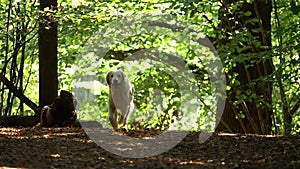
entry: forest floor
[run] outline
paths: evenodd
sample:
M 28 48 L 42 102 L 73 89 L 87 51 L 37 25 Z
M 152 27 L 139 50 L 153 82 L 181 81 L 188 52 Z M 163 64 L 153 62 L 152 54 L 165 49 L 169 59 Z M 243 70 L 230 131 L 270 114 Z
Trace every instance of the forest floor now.
M 300 168 L 300 135 L 288 136 L 270 136 L 248 135 L 213 134 L 204 143 L 199 143 L 199 132 L 189 132 L 186 137 L 170 150 L 154 156 L 142 158 L 132 158 L 119 156 L 109 152 L 96 144 L 82 128 L 75 127 L 71 128 L 38 128 L 40 127 L 28 128 L 15 127 L 13 128 L 0 128 L 0 168 L 83 168 L 89 168 L 136 169 L 140 168 L 145 169 L 152 169 L 169 168 L 167 169 L 184 168 L 188 169 L 197 168 L 239 169 L 285 169 L 293 169 Z M 141 137 L 151 139 L 153 135 L 158 134 L 153 131 L 130 131 L 127 133 L 118 132 L 118 135 L 131 136 L 128 138 L 137 138 Z M 112 137 L 110 141 L 104 140 L 113 143 L 116 147 L 123 145 L 130 145 L 130 139 L 116 142 Z M 113 134 L 112 130 L 108 129 L 101 129 L 97 143 L 101 143 L 101 134 Z M 155 149 L 155 146 L 145 147 L 151 149 Z M 125 149 L 119 149 L 119 151 L 128 151 Z M 140 147 L 142 143 L 138 143 Z

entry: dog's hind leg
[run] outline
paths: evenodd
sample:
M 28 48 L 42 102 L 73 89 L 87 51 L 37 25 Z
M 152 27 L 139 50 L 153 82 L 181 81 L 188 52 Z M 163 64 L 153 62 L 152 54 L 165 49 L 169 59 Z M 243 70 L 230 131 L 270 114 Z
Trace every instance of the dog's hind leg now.
M 118 122 L 118 124 L 123 124 L 124 122 L 125 116 L 121 114 L 121 116 Z

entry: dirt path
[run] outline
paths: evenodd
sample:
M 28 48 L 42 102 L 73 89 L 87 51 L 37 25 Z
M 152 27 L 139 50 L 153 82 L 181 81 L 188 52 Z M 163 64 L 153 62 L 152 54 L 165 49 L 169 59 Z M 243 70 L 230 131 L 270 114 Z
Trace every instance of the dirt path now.
M 166 152 L 155 156 L 144 158 L 126 158 L 110 153 L 99 146 L 94 142 L 101 143 L 101 136 L 99 136 L 97 141 L 93 141 L 88 137 L 83 129 L 79 128 L 0 128 L 0 168 L 4 167 L 27 168 L 112 168 L 118 169 L 123 168 L 136 169 L 175 168 L 200 168 L 243 169 L 258 169 L 256 168 L 273 169 L 281 168 L 290 169 L 296 169 L 300 168 L 300 136 L 284 136 L 270 137 L 264 136 L 215 134 L 203 143 L 199 144 L 199 133 L 196 132 L 190 133 L 178 144 L 173 148 Z M 125 135 L 131 138 L 139 138 L 141 135 L 148 139 L 154 138 L 150 136 L 157 134 L 149 131 L 141 132 L 132 131 L 126 134 L 119 133 L 119 135 Z M 123 141 L 111 139 L 111 143 L 117 145 L 130 144 L 126 139 Z M 112 133 L 112 131 L 104 128 L 101 133 Z M 126 152 L 126 149 L 119 150 Z M 109 142 L 105 138 L 103 141 Z

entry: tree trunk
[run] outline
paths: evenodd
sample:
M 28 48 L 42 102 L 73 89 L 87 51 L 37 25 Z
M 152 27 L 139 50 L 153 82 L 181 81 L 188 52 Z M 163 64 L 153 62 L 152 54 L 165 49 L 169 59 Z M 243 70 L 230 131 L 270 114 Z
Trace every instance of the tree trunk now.
M 259 0 L 254 0 L 253 2 L 249 3 L 245 1 L 238 2 L 240 1 L 223 0 L 220 12 L 220 17 L 221 21 L 220 28 L 225 36 L 221 41 L 221 45 L 217 48 L 221 48 L 227 45 L 235 44 L 233 39 L 237 40 L 236 45 L 231 48 L 231 52 L 227 52 L 225 55 L 226 59 L 235 64 L 235 66 L 231 66 L 227 74 L 227 82 L 231 87 L 231 89 L 226 100 L 225 109 L 221 118 L 221 122 L 217 127 L 216 131 L 221 132 L 246 133 L 267 134 L 271 133 L 272 122 L 271 119 L 273 113 L 271 103 L 272 105 L 272 86 L 271 82 L 261 78 L 265 78 L 273 72 L 273 63 L 267 52 L 271 46 L 271 37 L 270 33 L 271 27 L 271 15 L 272 5 L 271 0 L 267 0 L 263 1 Z M 231 85 L 234 76 L 239 83 L 234 85 Z M 249 35 L 254 41 L 248 40 L 249 41 L 242 40 L 245 36 L 250 39 Z M 255 39 L 260 45 L 254 44 Z M 247 48 L 244 50 L 238 50 L 245 47 Z M 241 39 L 233 36 L 241 36 Z M 231 8 L 234 6 L 238 8 L 235 9 Z M 236 5 L 240 2 L 240 6 Z
M 39 35 L 39 103 L 40 107 L 51 103 L 55 99 L 57 95 L 58 85 L 57 60 L 57 21 L 49 16 L 44 15 L 41 19 Z M 57 0 L 40 0 L 40 10 L 44 10 L 44 8 L 49 7 L 50 10 L 55 10 L 57 6 Z

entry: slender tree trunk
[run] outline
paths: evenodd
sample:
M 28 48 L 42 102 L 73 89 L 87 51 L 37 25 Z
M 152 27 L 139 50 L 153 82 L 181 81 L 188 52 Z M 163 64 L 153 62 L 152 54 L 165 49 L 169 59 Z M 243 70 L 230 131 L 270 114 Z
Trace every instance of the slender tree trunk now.
M 220 17 L 221 21 L 220 28 L 225 36 L 221 41 L 222 46 L 219 46 L 219 48 L 232 44 L 231 38 L 236 38 L 237 40 L 236 45 L 232 51 L 227 53 L 227 60 L 229 60 L 236 65 L 231 67 L 231 68 L 227 74 L 227 79 L 228 85 L 234 75 L 239 84 L 230 86 L 232 87 L 227 98 L 224 112 L 221 118 L 221 122 L 217 128 L 217 131 L 239 133 L 271 134 L 272 123 L 271 118 L 273 113 L 272 108 L 272 99 L 271 95 L 272 89 L 272 84 L 267 80 L 262 80 L 262 78 L 266 78 L 273 72 L 273 63 L 267 51 L 270 50 L 271 44 L 271 38 L 270 34 L 271 26 L 271 17 L 272 5 L 271 0 L 255 0 L 250 3 L 243 1 L 221 0 L 222 4 L 222 7 L 220 11 Z M 247 38 L 252 37 L 253 41 L 249 40 L 247 41 L 234 37 L 235 35 Z M 260 42 L 260 45 L 252 43 L 255 41 Z M 238 8 L 236 9 L 231 8 L 234 4 Z M 245 50 L 240 51 L 238 50 L 246 46 Z M 241 98 L 240 96 L 243 96 L 247 98 Z
M 42 22 L 40 23 L 39 40 L 39 105 L 41 106 L 46 105 L 51 103 L 57 95 L 58 85 L 57 60 L 57 21 L 52 18 L 44 16 L 45 17 L 41 18 Z M 53 11 L 57 6 L 57 0 L 40 0 L 40 11 L 47 7 Z

